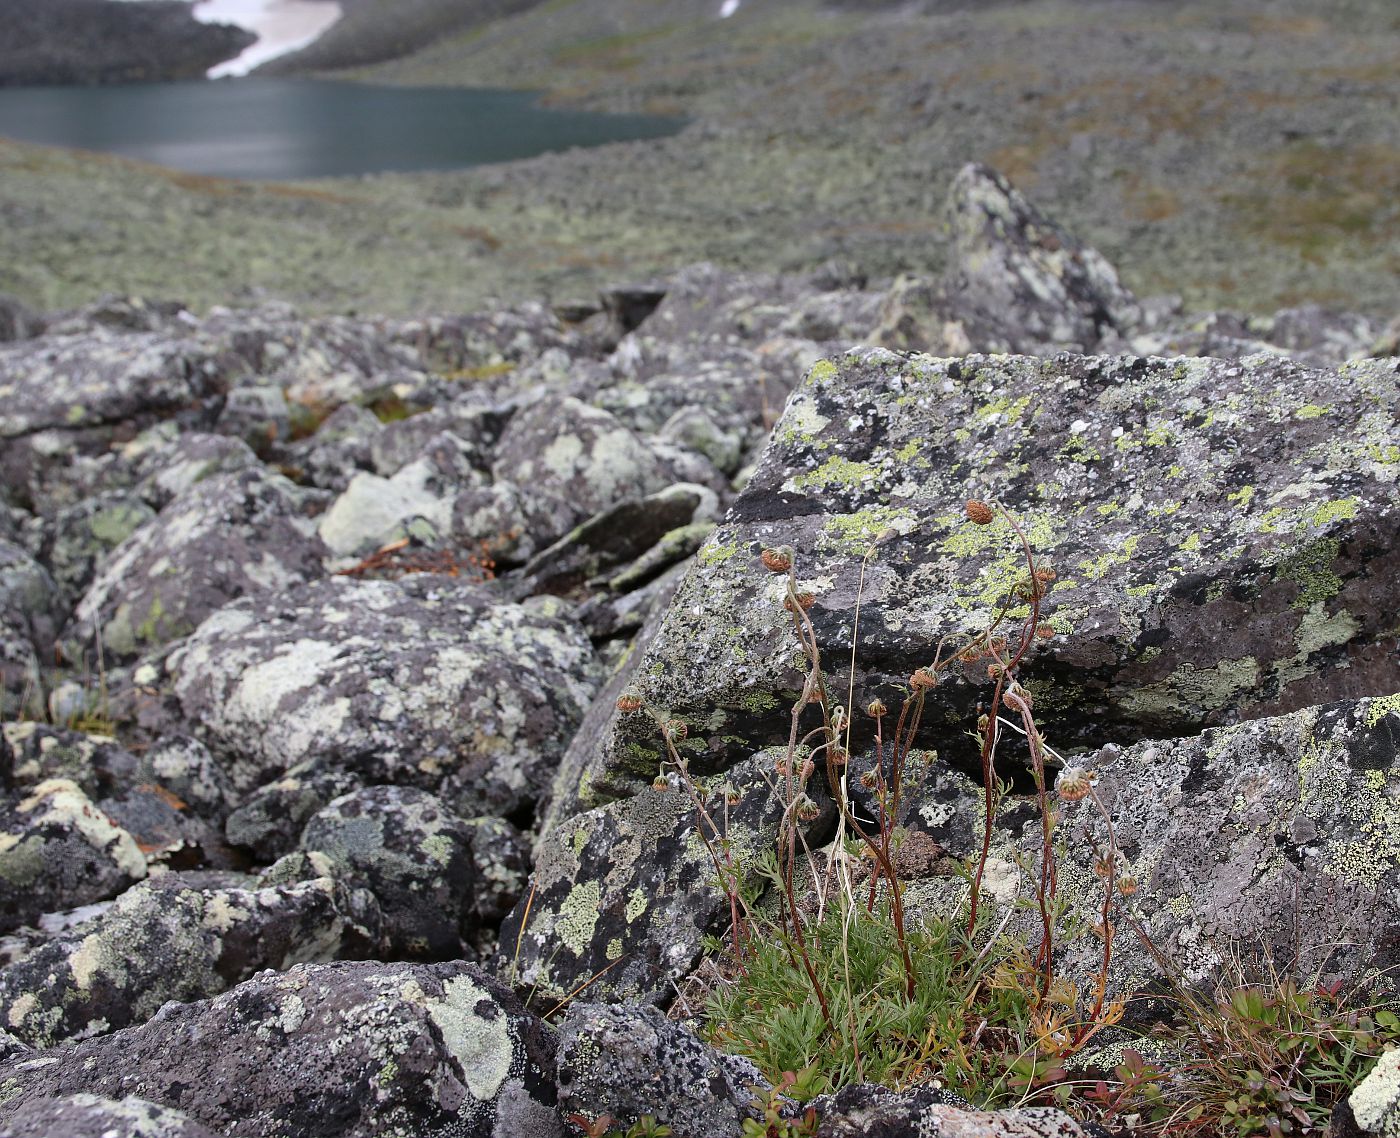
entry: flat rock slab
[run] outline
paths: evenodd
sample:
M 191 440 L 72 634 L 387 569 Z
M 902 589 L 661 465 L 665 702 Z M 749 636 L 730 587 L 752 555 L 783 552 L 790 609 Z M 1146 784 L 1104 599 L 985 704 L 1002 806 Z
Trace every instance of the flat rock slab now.
M 1001 501 L 1024 528 L 1038 561 L 1058 572 L 1044 612 L 1057 633 L 1020 670 L 1045 726 L 1066 745 L 1196 733 L 1208 726 L 1400 687 L 1394 640 L 1400 608 L 1399 362 L 1374 360 L 1322 372 L 1271 356 L 1238 361 L 1081 356 L 930 358 L 866 348 L 816 366 L 789 404 L 754 477 L 699 557 L 638 671 L 637 687 L 649 706 L 688 722 L 693 764 L 718 768 L 785 734 L 800 681 L 790 615 L 782 609 L 784 578 L 765 572 L 757 556 L 764 547 L 790 546 L 827 667 L 846 679 L 855 606 L 861 601 L 855 689 L 859 706 L 877 694 L 896 709 L 911 671 L 932 661 L 940 636 L 983 630 L 1027 571 L 1017 538 L 1003 518 L 979 527 L 963 516 L 967 498 Z M 625 721 L 605 739 L 592 770 L 594 801 L 633 791 L 655 772 L 656 742 Z M 969 728 L 988 685 L 950 675 L 930 696 L 922 744 L 944 745 Z
M 415 574 L 400 581 L 357 581 L 339 576 L 227 607 L 206 621 L 170 658 L 169 668 L 183 715 L 220 758 L 238 790 L 245 793 L 290 770 L 351 773 L 361 784 L 394 783 L 432 791 L 463 817 L 528 809 L 545 788 L 597 685 L 593 649 L 584 631 L 570 619 L 534 607 L 504 603 L 489 589 L 449 577 Z M 321 802 L 352 788 L 341 785 Z

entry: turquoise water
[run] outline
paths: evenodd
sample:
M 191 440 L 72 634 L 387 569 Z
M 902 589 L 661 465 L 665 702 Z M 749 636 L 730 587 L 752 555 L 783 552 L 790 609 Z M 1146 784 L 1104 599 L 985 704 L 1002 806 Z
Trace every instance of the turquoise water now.
M 684 123 L 677 118 L 546 110 L 536 107 L 528 92 L 450 88 L 399 88 L 310 80 L 242 79 L 220 81 L 81 88 L 54 87 L 0 90 L 0 135 L 32 142 L 110 152 L 193 173 L 234 178 L 285 180 L 391 171 L 450 169 L 523 158 L 549 151 L 674 134 Z

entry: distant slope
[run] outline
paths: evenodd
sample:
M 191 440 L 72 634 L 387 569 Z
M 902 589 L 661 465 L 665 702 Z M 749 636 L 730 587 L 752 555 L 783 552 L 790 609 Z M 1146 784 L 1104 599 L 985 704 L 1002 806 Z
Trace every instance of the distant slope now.
M 404 56 L 449 35 L 459 33 L 538 4 L 542 0 L 341 0 L 343 17 L 311 45 L 266 63 L 258 71 L 266 75 L 283 75 L 336 70 L 371 64 Z
M 234 57 L 257 40 L 255 34 L 231 25 L 210 25 L 196 21 L 189 4 L 172 0 L 148 0 L 142 3 L 119 3 L 107 0 L 0 0 L 0 87 L 61 84 L 90 85 L 167 80 L 202 77 L 209 68 Z

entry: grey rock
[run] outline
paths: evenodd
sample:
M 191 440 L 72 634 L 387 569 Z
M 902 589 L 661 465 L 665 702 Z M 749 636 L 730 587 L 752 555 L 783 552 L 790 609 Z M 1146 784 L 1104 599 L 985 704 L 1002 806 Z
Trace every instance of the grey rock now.
M 693 798 L 672 770 L 665 790 L 649 787 L 628 800 L 593 809 L 556 824 L 539 842 L 528 902 L 521 902 L 501 926 L 500 944 L 512 982 L 561 1000 L 588 980 L 590 994 L 604 998 L 658 1002 L 698 963 L 703 935 L 722 931 L 731 916 L 728 898 L 718 885 L 717 851 L 725 837 L 733 843 L 733 862 L 742 867 L 774 844 L 783 810 L 772 781 L 778 751 L 765 751 L 731 769 L 726 780 L 711 782 L 702 793 L 713 826 L 699 820 Z M 829 804 L 810 825 L 809 842 L 819 845 L 832 828 L 834 812 Z M 715 831 L 727 819 L 728 833 Z
M 301 836 L 302 849 L 325 854 L 341 879 L 361 884 L 375 895 L 384 918 L 384 934 L 391 951 L 399 956 L 435 959 L 459 958 L 464 938 L 474 930 L 476 913 L 473 901 L 478 881 L 469 827 L 432 794 L 409 787 L 376 786 L 338 797 L 311 818 Z
M 596 685 L 591 643 L 573 622 L 497 602 L 486 587 L 442 576 L 416 575 L 397 581 L 323 580 L 263 599 L 250 599 L 227 607 L 208 619 L 169 659 L 170 675 L 184 715 L 219 758 L 240 792 L 254 789 L 296 767 L 353 772 L 363 783 L 411 784 L 439 795 L 462 817 L 528 810 L 543 790 Z
M 217 392 L 216 369 L 210 353 L 187 340 L 143 332 L 103 333 L 93 336 L 51 336 L 15 343 L 0 343 L 0 389 L 7 391 L 0 417 L 0 439 L 14 439 L 48 429 L 93 428 L 119 423 L 143 425 L 182 413 L 208 415 L 206 404 Z
M 1126 873 L 1139 883 L 1131 905 L 1142 930 L 1192 985 L 1215 979 L 1238 944 L 1326 980 L 1392 973 L 1400 961 L 1395 934 L 1400 923 L 1400 695 L 1386 698 L 1350 700 L 1208 731 L 1198 737 L 1106 748 L 1082 761 L 1097 773 L 1096 792 L 1112 815 Z M 1064 810 L 1060 834 L 1067 847 L 1059 874 L 1060 888 L 1084 915 L 1103 903 L 1103 884 L 1092 872 L 1094 850 L 1107 848 L 1105 824 L 1087 800 Z M 1135 990 L 1160 977 L 1160 968 L 1122 917 L 1111 979 L 1119 992 Z M 1102 946 L 1088 938 L 1064 947 L 1065 968 L 1091 976 Z
M 354 404 L 343 404 L 318 424 L 311 417 L 299 424 L 294 414 L 293 427 L 294 441 L 285 448 L 288 465 L 299 471 L 298 480 L 339 494 L 343 492 L 356 472 L 370 469 L 373 438 L 383 427 L 377 417 L 364 408 Z M 307 437 L 296 438 L 299 429 L 302 433 L 311 432 Z
M 466 833 L 476 874 L 475 888 L 470 899 L 478 925 L 496 927 L 521 899 L 528 885 L 530 850 L 522 834 L 506 820 L 489 817 L 466 819 Z
M 42 782 L 58 779 L 74 782 L 88 798 L 97 801 L 143 782 L 140 760 L 109 736 L 53 727 L 32 721 L 3 724 L 0 730 L 12 750 L 12 767 L 9 773 L 13 785 L 26 793 Z
M 623 1004 L 573 1003 L 561 1029 L 557 1055 L 557 1079 L 560 1112 L 592 1119 L 610 1114 L 619 1126 L 628 1127 L 645 1114 L 672 1129 L 677 1138 L 738 1138 L 744 1119 L 756 1116 L 750 1104 L 770 1086 L 757 1067 L 747 1058 L 725 1054 L 705 1044 L 686 1026 L 670 1021 L 656 1008 Z
M 142 496 L 159 510 L 198 483 L 217 474 L 242 470 L 258 465 L 257 456 L 245 442 L 223 435 L 187 431 L 164 443 L 143 450 L 137 457 L 137 471 L 140 478 L 139 488 Z
M 605 411 L 568 397 L 547 400 L 519 413 L 507 427 L 496 450 L 492 477 L 513 482 L 522 500 L 529 535 L 543 544 L 558 538 L 589 517 L 628 498 L 662 489 L 665 481 L 658 463 L 639 438 Z
M 303 530 L 301 495 L 287 479 L 254 469 L 211 476 L 193 486 L 114 550 L 76 610 L 74 630 L 100 633 L 103 650 L 111 657 L 124 660 L 192 632 L 207 615 L 239 596 L 281 588 L 322 574 L 323 545 Z
M 1207 726 L 1309 706 L 1359 690 L 1384 693 L 1400 687 L 1400 664 L 1393 652 L 1397 510 L 1393 363 L 1368 362 L 1325 373 L 1271 357 L 1243 361 L 992 357 L 940 361 L 868 350 L 819 367 L 791 402 L 758 471 L 705 548 L 638 671 L 646 701 L 704 735 L 707 766 L 717 766 L 784 733 L 800 678 L 780 579 L 762 570 L 761 547 L 792 546 L 800 583 L 816 597 L 810 615 L 827 658 L 846 658 L 863 557 L 881 539 L 865 572 L 855 686 L 862 702 L 877 696 L 896 709 L 909 674 L 932 660 L 940 637 L 982 630 L 1028 570 L 1006 521 L 976 527 L 962 516 L 967 498 L 998 498 L 1019 519 L 1040 565 L 1057 571 L 1043 615 L 1056 629 L 1021 669 L 1045 728 L 1066 747 L 1198 731 Z M 639 722 L 619 724 L 592 765 L 591 787 L 604 796 L 649 782 L 659 749 Z M 919 746 L 952 746 L 974 717 L 987 680 L 948 674 L 930 694 Z M 858 746 L 870 725 L 855 721 Z
M 37 556 L 48 568 L 60 590 L 66 609 L 75 605 L 91 584 L 102 561 L 135 531 L 155 518 L 155 511 L 132 491 L 120 490 L 87 498 L 75 505 L 61 510 L 44 524 Z
M 135 1092 L 217 1132 L 247 1138 L 296 1138 L 313 1132 L 329 1138 L 495 1138 L 523 1134 L 562 1138 L 563 1128 L 554 1109 L 554 1042 L 551 1033 L 495 982 L 465 963 L 415 965 L 350 962 L 295 966 L 281 974 L 262 974 L 211 1000 L 165 1007 L 151 1022 L 78 1044 L 52 1057 L 12 1061 L 0 1069 L 13 1095 L 0 1108 L 6 1121 L 33 1100 L 81 1092 L 110 1096 Z
M 441 434 L 450 434 L 456 438 L 471 463 L 483 470 L 490 466 L 489 455 L 504 425 L 505 415 L 491 407 L 467 405 L 450 405 L 435 408 L 422 414 L 387 424 L 372 436 L 370 454 L 374 471 L 384 477 L 391 477 L 405 466 L 421 457 L 425 449 Z
M 156 784 L 171 793 L 192 810 L 205 818 L 222 823 L 234 801 L 235 793 L 228 778 L 205 746 L 190 736 L 179 735 L 163 737 L 141 755 L 140 781 Z
M 99 1138 L 219 1138 L 215 1132 L 191 1120 L 182 1112 L 163 1107 L 134 1096 L 119 1101 L 88 1094 L 76 1094 L 53 1098 L 28 1100 L 0 1130 L 0 1138 Z
M 93 803 L 77 784 L 64 779 L 48 779 L 31 788 L 3 813 L 3 838 L 0 851 L 0 930 L 6 931 L 46 913 L 112 897 L 147 874 L 147 862 L 132 836 Z
M 244 797 L 228 815 L 224 831 L 229 842 L 249 852 L 256 862 L 263 863 L 279 858 L 295 849 L 307 821 L 332 800 L 362 786 L 362 780 L 353 772 L 334 767 L 322 767 L 313 761 L 291 767 L 279 778 L 263 785 Z
M 59 588 L 48 572 L 18 544 L 0 538 L 0 717 L 8 718 L 22 713 L 41 714 L 43 705 L 42 686 L 42 662 L 52 658 L 56 626 L 60 620 L 63 606 Z
M 290 435 L 292 427 L 292 413 L 282 387 L 270 385 L 238 385 L 227 394 L 214 428 L 220 434 L 233 437 L 242 441 L 258 454 L 268 454 L 275 443 L 284 440 Z
M 532 578 L 534 591 L 566 593 L 646 552 L 672 530 L 689 524 L 708 504 L 711 517 L 715 512 L 713 491 L 691 484 L 677 484 L 645 497 L 627 499 L 599 513 L 534 557 L 524 568 L 525 577 Z
M 263 885 L 238 875 L 168 873 L 130 889 L 97 918 L 60 935 L 0 971 L 0 1009 L 15 1036 L 38 1048 L 147 1021 L 170 1000 L 188 1001 L 215 995 L 266 968 L 285 969 L 296 963 L 372 955 L 382 950 L 378 909 L 371 895 L 326 876 L 284 885 Z
M 478 550 L 500 564 L 521 564 L 531 558 L 546 539 L 530 534 L 525 497 L 512 481 L 498 480 L 489 485 L 470 487 L 461 491 L 454 500 L 451 527 L 452 538 L 460 546 L 470 551 Z

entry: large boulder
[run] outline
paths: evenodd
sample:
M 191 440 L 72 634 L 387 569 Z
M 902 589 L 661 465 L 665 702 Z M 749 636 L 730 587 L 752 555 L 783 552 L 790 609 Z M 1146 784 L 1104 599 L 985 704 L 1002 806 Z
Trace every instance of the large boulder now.
M 246 599 L 213 615 L 170 656 L 168 666 L 184 717 L 221 759 L 236 788 L 245 794 L 297 767 L 302 779 L 319 772 L 350 772 L 360 784 L 387 783 L 415 786 L 438 795 L 462 817 L 532 810 L 597 685 L 592 645 L 572 619 L 534 606 L 499 603 L 493 590 L 454 578 L 421 574 L 391 582 L 329 578 L 267 597 Z M 306 813 L 350 789 L 342 783 Z
M 67 1138 L 219 1138 L 215 1132 L 190 1120 L 183 1112 L 172 1110 L 133 1096 L 118 1101 L 88 1094 L 76 1094 L 49 1098 L 28 1100 L 0 1130 L 0 1138 L 53 1138 L 59 1134 Z
M 1027 538 L 1039 567 L 1057 571 L 1042 612 L 1055 634 L 1020 669 L 1044 726 L 1067 746 L 1196 733 L 1203 727 L 1300 708 L 1358 692 L 1386 693 L 1400 687 L 1400 663 L 1392 649 L 1400 607 L 1395 392 L 1398 363 L 1372 360 L 1332 372 L 1307 369 L 1285 360 L 977 357 L 943 360 L 866 350 L 817 366 L 791 401 L 755 476 L 707 545 L 638 669 L 637 686 L 647 704 L 689 724 L 699 769 L 724 767 L 752 748 L 783 737 L 801 681 L 791 616 L 782 608 L 784 579 L 763 570 L 761 548 L 789 546 L 828 668 L 848 668 L 854 610 L 861 603 L 854 686 L 862 706 L 875 695 L 897 709 L 912 671 L 932 661 L 941 637 L 982 631 L 1006 603 L 1015 622 L 1030 612 L 1013 594 L 1029 571 L 1019 538 L 1003 517 L 975 526 L 962 513 L 968 498 L 1003 502 Z M 599 793 L 626 793 L 650 780 L 660 747 L 638 720 L 619 721 L 591 765 L 591 787 Z M 959 747 L 988 681 L 950 672 L 928 696 L 920 745 Z M 856 742 L 863 746 L 871 733 L 865 716 L 855 716 Z
M 192 486 L 152 520 L 138 529 L 112 552 L 78 606 L 72 633 L 99 645 L 109 657 L 125 661 L 192 632 L 206 616 L 242 595 L 277 589 L 321 575 L 324 548 L 304 522 L 302 497 L 297 488 L 283 477 L 254 468 L 213 476 Z
M 167 1005 L 155 1018 L 141 1025 L 33 1058 L 18 1057 L 0 1067 L 7 1094 L 0 1108 L 0 1125 L 15 1118 L 35 1100 L 80 1093 L 119 1098 L 133 1093 L 221 1134 L 243 1138 L 420 1138 L 427 1135 L 479 1138 L 527 1134 L 540 1138 L 562 1138 L 563 1128 L 555 1111 L 553 1034 L 496 983 L 467 964 L 406 965 L 364 962 L 296 966 L 281 974 L 266 972 L 209 1001 Z

